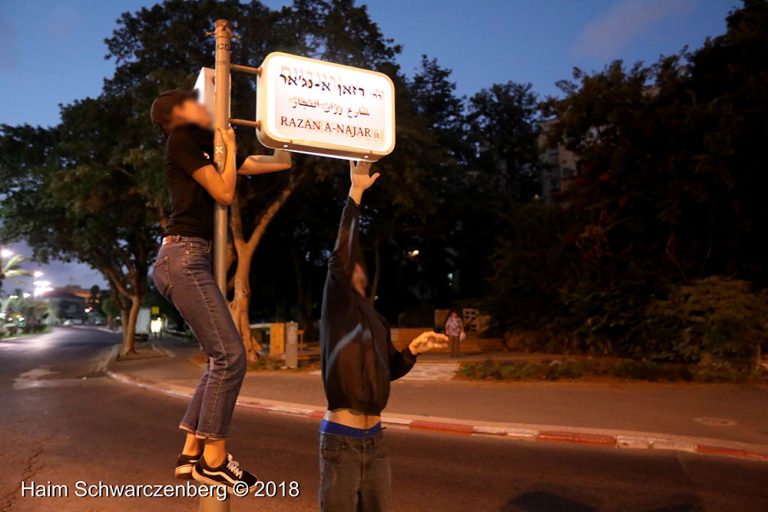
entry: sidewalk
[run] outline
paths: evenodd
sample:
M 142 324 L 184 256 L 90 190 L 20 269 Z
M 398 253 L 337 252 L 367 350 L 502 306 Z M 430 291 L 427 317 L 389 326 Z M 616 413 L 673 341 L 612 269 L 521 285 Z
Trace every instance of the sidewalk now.
M 470 434 L 496 434 L 518 439 L 565 441 L 633 448 L 659 448 L 728 455 L 768 461 L 768 386 L 745 384 L 698 384 L 538 382 L 499 383 L 446 380 L 446 373 L 434 369 L 442 367 L 451 372 L 450 365 L 422 363 L 429 371 L 418 371 L 419 363 L 411 380 L 394 381 L 389 403 L 383 419 L 386 423 L 417 429 L 431 429 Z M 326 404 L 319 372 L 277 371 L 249 372 L 241 393 L 239 405 L 262 410 L 320 417 Z M 158 349 L 157 357 L 111 362 L 110 375 L 119 380 L 176 396 L 189 396 L 203 370 L 191 360 L 200 352 L 189 342 L 164 340 L 155 344 Z

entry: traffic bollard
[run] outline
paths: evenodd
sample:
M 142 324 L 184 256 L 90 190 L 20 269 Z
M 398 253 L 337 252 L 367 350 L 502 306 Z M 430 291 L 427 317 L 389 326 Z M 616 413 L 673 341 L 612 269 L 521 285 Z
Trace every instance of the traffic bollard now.
M 298 367 L 298 324 L 295 322 L 288 322 L 286 325 L 286 331 L 285 338 L 286 342 L 285 351 L 285 360 L 287 368 L 294 369 Z

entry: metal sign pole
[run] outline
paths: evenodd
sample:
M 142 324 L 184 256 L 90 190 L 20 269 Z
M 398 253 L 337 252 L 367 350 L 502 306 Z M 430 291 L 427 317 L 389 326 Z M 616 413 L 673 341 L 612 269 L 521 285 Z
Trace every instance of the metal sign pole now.
M 215 65 L 214 122 L 216 130 L 214 138 L 214 160 L 220 172 L 224 169 L 225 161 L 225 147 L 217 129 L 225 130 L 229 128 L 230 99 L 229 95 L 230 87 L 230 45 L 232 34 L 228 20 L 219 19 L 215 23 L 215 42 L 216 46 L 215 59 Z M 226 254 L 228 225 L 227 218 L 228 208 L 217 203 L 214 212 L 214 243 L 213 247 L 214 273 L 217 284 L 222 293 L 226 295 Z
M 215 62 L 214 125 L 216 129 L 214 137 L 214 160 L 220 172 L 224 170 L 226 157 L 224 143 L 217 129 L 226 130 L 229 126 L 230 98 L 230 45 L 232 34 L 228 20 L 219 19 L 215 23 Z M 214 213 L 214 240 L 213 247 L 214 275 L 218 286 L 222 293 L 226 295 L 226 255 L 228 224 L 228 208 L 216 203 Z M 229 496 L 224 500 L 219 500 L 216 496 L 200 497 L 200 512 L 226 512 L 230 511 Z

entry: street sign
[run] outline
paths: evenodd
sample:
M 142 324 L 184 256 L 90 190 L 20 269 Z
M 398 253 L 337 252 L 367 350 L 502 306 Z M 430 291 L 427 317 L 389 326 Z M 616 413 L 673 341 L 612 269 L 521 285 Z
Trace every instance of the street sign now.
M 215 119 L 215 102 L 214 98 L 215 88 L 215 70 L 211 68 L 202 67 L 195 82 L 194 88 L 198 93 L 198 101 L 201 105 L 205 106 L 214 121 Z
M 395 113 L 394 84 L 386 74 L 277 52 L 268 55 L 263 61 L 257 87 L 257 134 L 261 143 L 268 147 L 345 159 L 375 161 L 392 152 L 395 144 Z
M 215 71 L 215 69 L 203 67 L 199 73 L 196 81 L 194 87 L 198 94 L 198 101 L 201 105 L 205 106 L 211 116 L 214 114 Z

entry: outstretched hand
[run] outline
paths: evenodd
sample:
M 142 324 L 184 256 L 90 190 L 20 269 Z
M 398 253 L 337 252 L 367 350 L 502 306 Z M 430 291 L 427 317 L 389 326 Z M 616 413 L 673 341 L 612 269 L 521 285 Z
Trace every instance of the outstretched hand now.
M 380 173 L 377 172 L 370 176 L 371 162 L 359 161 L 356 165 L 354 161 L 350 161 L 350 180 L 351 184 L 349 196 L 359 204 L 361 201 L 363 192 L 372 186 L 376 180 L 380 177 Z
M 435 349 L 447 348 L 449 339 L 446 335 L 437 333 L 433 331 L 428 331 L 421 334 L 410 343 L 409 348 L 411 352 L 415 355 Z

